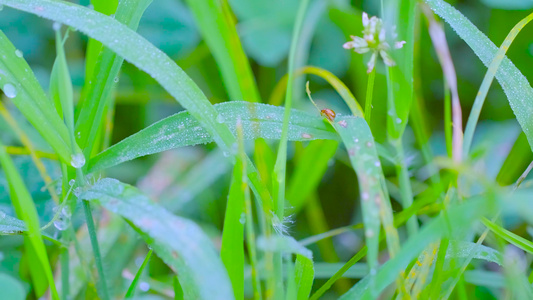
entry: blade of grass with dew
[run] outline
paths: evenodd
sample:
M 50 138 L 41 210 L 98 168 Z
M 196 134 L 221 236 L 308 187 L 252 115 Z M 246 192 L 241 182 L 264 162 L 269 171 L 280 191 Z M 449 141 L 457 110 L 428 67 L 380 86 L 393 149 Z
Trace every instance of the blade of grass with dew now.
M 231 9 L 226 0 L 214 0 L 202 1 L 188 0 L 187 2 L 195 17 L 199 29 L 204 39 L 215 59 L 222 75 L 223 80 L 231 100 L 242 100 L 250 102 L 261 102 L 258 90 L 252 72 L 250 65 L 242 47 L 236 28 Z
M 533 243 L 530 241 L 520 236 L 513 233 L 498 225 L 486 218 L 482 219 L 483 224 L 495 234 L 502 238 L 508 242 L 525 251 L 533 255 Z
M 238 157 L 234 167 L 227 203 L 223 228 L 220 255 L 229 276 L 233 289 L 235 299 L 244 299 L 244 250 L 243 246 L 244 240 L 244 223 L 246 220 L 244 213 L 244 191 L 247 185 L 243 181 L 243 162 Z
M 341 80 L 332 73 L 324 69 L 312 66 L 307 66 L 295 71 L 296 76 L 300 76 L 302 74 L 310 74 L 318 76 L 327 81 L 338 93 L 347 105 L 354 116 L 363 117 L 363 111 L 360 105 L 352 93 Z M 285 75 L 277 84 L 272 93 L 268 103 L 272 105 L 281 105 L 284 93 L 286 88 L 288 75 Z
M 288 181 L 286 200 L 291 204 L 290 213 L 298 213 L 304 205 L 309 196 L 316 190 L 328 166 L 329 162 L 336 152 L 338 145 L 338 141 L 321 140 L 311 142 L 307 147 L 306 147 L 296 163 L 293 174 Z
M 36 208 L 30 194 L 26 188 L 22 179 L 17 171 L 17 169 L 10 157 L 5 151 L 4 145 L 0 143 L 0 163 L 4 171 L 9 184 L 9 189 L 12 203 L 15 209 L 17 215 L 26 225 L 28 232 L 25 242 L 29 247 L 28 251 L 32 251 L 37 259 L 38 265 L 30 266 L 30 269 L 42 272 L 40 276 L 36 276 L 32 274 L 33 280 L 37 281 L 35 285 L 39 286 L 39 281 L 45 285 L 50 287 L 51 293 L 53 299 L 59 299 L 52 272 L 44 243 L 40 231 L 39 219 Z
M 218 113 L 198 87 L 172 59 L 126 26 L 117 21 L 90 9 L 63 1 L 39 0 L 0 0 L 1 4 L 31 13 L 69 25 L 81 31 L 98 40 L 121 56 L 149 74 L 155 79 L 177 100 L 187 109 L 212 136 L 217 145 L 228 155 L 234 155 L 232 149 L 236 139 L 225 124 L 219 122 Z M 259 179 L 253 164 L 248 160 L 247 174 L 251 184 L 251 188 L 263 203 L 270 201 L 271 197 L 267 189 Z
M 154 249 L 150 249 L 144 259 L 136 274 L 129 287 L 124 298 L 126 299 L 133 298 L 134 296 L 135 290 L 142 274 L 144 270 L 150 259 Z
M 308 299 L 312 288 L 314 277 L 314 265 L 312 260 L 302 255 L 298 254 L 296 257 L 295 270 L 295 280 L 297 291 L 297 300 L 304 300 Z
M 119 215 L 130 223 L 163 261 L 176 272 L 179 270 L 178 275 L 181 284 L 184 289 L 185 297 L 199 299 L 234 299 L 231 284 L 223 265 L 211 242 L 199 227 L 192 221 L 173 215 L 166 210 L 152 202 L 135 188 L 113 179 L 106 178 L 99 181 L 81 193 L 80 198 L 86 200 L 97 202 L 107 209 Z
M 508 58 L 504 58 L 496 74 L 496 78 L 502 87 L 508 98 L 511 107 L 519 123 L 527 137 L 531 148 L 533 149 L 533 120 L 530 115 L 533 115 L 533 90 L 530 84 L 527 80 Z M 485 35 L 465 17 L 458 11 L 450 5 L 441 0 L 425 0 L 428 5 L 455 30 L 459 37 L 465 41 L 487 67 L 496 55 L 498 48 L 491 42 L 489 38 Z
M 385 181 L 380 162 L 378 158 L 374 140 L 367 123 L 363 118 L 355 117 L 342 117 L 334 120 L 332 124 L 341 137 L 346 148 L 352 165 L 358 177 L 360 192 L 361 190 L 361 201 L 363 222 L 365 226 L 365 238 L 368 249 L 368 255 L 367 262 L 369 266 L 371 274 L 371 288 L 374 285 L 373 278 L 377 272 L 378 266 L 378 259 L 380 227 L 382 223 L 385 230 L 389 255 L 394 258 L 400 247 L 398 234 L 396 229 L 393 224 L 393 218 L 391 206 L 389 200 L 388 193 L 385 189 Z
M 66 126 L 58 115 L 56 110 L 48 99 L 31 70 L 29 66 L 23 58 L 18 56 L 22 53 L 15 48 L 2 31 L 0 29 L 0 69 L 2 72 L 0 79 L 0 86 L 8 98 L 11 98 L 13 102 L 30 123 L 31 123 L 59 156 L 63 162 L 70 164 L 72 152 Z
M 81 102 L 81 106 L 75 129 L 77 141 L 84 152 L 85 157 L 90 157 L 96 143 L 96 139 L 102 123 L 106 106 L 110 103 L 111 92 L 114 86 L 124 59 L 108 48 L 103 48 L 95 63 L 92 74 L 85 86 L 83 94 L 84 98 Z M 115 20 L 125 25 L 133 31 L 137 29 L 140 20 L 145 10 L 153 0 L 126 0 L 120 1 L 116 10 Z
M 488 67 L 488 70 L 484 77 L 473 104 L 467 123 L 464 134 L 463 153 L 464 158 L 468 155 L 473 138 L 475 129 L 485 100 L 495 75 L 503 60 L 507 51 L 518 34 L 533 18 L 533 12 L 523 19 L 514 26 L 509 33 L 494 56 Z
M 89 161 L 88 173 L 107 168 L 138 157 L 180 147 L 213 142 L 213 138 L 208 131 L 201 127 L 200 123 L 187 112 L 182 112 L 157 122 L 107 149 Z M 280 140 L 283 118 L 283 108 L 264 104 L 233 101 L 214 105 L 215 109 L 233 133 L 237 132 L 234 120 L 240 118 L 243 126 L 245 140 L 259 138 Z M 288 139 L 292 141 L 303 141 L 315 139 L 337 139 L 336 135 L 320 118 L 294 109 L 291 114 Z M 144 145 L 140 148 L 134 145 Z

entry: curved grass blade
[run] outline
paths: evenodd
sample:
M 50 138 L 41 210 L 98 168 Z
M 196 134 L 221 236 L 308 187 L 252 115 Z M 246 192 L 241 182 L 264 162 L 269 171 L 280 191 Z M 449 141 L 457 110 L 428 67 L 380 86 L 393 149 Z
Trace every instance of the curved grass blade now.
M 508 58 L 504 58 L 496 73 L 496 78 L 499 82 L 508 98 L 511 107 L 519 123 L 527 137 L 531 148 L 533 149 L 533 118 L 530 117 L 533 115 L 533 90 L 526 78 L 514 65 Z M 447 3 L 441 0 L 425 0 L 428 5 L 452 27 L 456 32 L 470 47 L 485 65 L 488 66 L 497 54 L 498 48 L 482 32 L 457 10 Z
M 45 246 L 41 235 L 38 214 L 35 206 L 30 194 L 25 186 L 23 181 L 19 174 L 15 165 L 5 150 L 4 145 L 0 142 L 0 163 L 4 171 L 9 184 L 9 189 L 12 203 L 15 209 L 17 216 L 27 225 L 28 234 L 25 238 L 25 244 L 28 250 L 28 254 L 36 259 L 38 265 L 31 266 L 30 270 L 42 272 L 38 275 L 32 272 L 33 281 L 39 281 L 49 285 L 53 299 L 60 299 L 54 281 L 53 276 Z
M 463 149 L 463 157 L 467 156 L 472 142 L 474 133 L 479 117 L 481 110 L 493 80 L 500 65 L 505 57 L 505 54 L 518 34 L 533 18 L 533 12 L 523 19 L 514 26 L 509 33 L 498 50 L 488 67 L 488 70 L 484 78 L 474 101 L 471 112 L 469 116 L 465 130 Z
M 200 123 L 187 112 L 182 112 L 157 122 L 100 153 L 89 162 L 88 173 L 107 168 L 138 157 L 160 152 L 171 149 L 181 147 L 212 142 L 213 139 Z M 236 132 L 236 119 L 240 118 L 244 129 L 244 139 L 254 139 L 258 138 L 273 139 L 280 139 L 283 115 L 283 108 L 269 105 L 235 101 L 213 105 L 220 116 L 218 120 L 226 124 L 232 132 Z M 288 138 L 292 141 L 302 141 L 316 139 L 337 139 L 336 134 L 319 118 L 306 113 L 292 110 Z
M 65 163 L 70 164 L 72 152 L 71 147 L 70 140 L 66 126 L 49 100 L 25 60 L 17 55 L 18 51 L 0 29 L 0 87 L 4 92 L 8 98 L 11 98 L 13 102 L 30 123 L 31 123 Z
M 4 211 L 0 211 L 0 235 L 7 235 L 20 234 L 24 233 L 27 229 L 25 223 L 19 219 L 6 214 Z
M 298 77 L 303 74 L 310 74 L 318 76 L 327 81 L 337 92 L 345 102 L 354 116 L 364 117 L 363 110 L 353 94 L 341 80 L 332 73 L 322 68 L 311 66 L 306 66 L 296 71 L 295 73 Z M 277 84 L 272 93 L 268 103 L 276 106 L 281 105 L 287 82 L 287 74 Z
M 243 50 L 236 28 L 230 8 L 226 0 L 212 0 L 204 1 L 188 0 L 187 2 L 192 11 L 195 16 L 196 22 L 201 32 L 204 39 L 215 59 L 220 69 L 224 83 L 231 99 L 252 102 L 261 102 L 261 101 L 249 62 Z
M 231 285 L 223 265 L 211 242 L 198 226 L 194 222 L 174 215 L 151 201 L 135 188 L 113 179 L 106 178 L 99 181 L 81 193 L 80 198 L 86 200 L 91 200 L 100 204 L 109 210 L 119 215 L 130 223 L 163 261 L 176 272 L 184 291 L 185 299 L 233 299 L 233 293 L 231 289 Z
M 522 237 L 513 233 L 498 225 L 486 218 L 482 219 L 483 224 L 495 234 L 502 238 L 508 242 L 525 251 L 533 255 L 533 243 Z

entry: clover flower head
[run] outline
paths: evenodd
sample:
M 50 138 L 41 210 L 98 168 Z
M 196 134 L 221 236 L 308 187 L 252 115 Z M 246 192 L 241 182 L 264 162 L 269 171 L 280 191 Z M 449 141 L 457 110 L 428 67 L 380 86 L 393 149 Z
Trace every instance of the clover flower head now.
M 351 41 L 346 42 L 343 46 L 346 49 L 352 49 L 357 53 L 361 54 L 369 52 L 373 52 L 370 60 L 367 64 L 368 68 L 367 72 L 370 73 L 374 68 L 378 54 L 379 54 L 387 66 L 394 66 L 395 62 L 389 54 L 391 48 L 386 39 L 386 32 L 381 19 L 375 16 L 369 18 L 367 13 L 363 12 L 362 22 L 364 28 L 362 32 L 364 37 L 355 36 L 351 36 Z M 394 44 L 394 49 L 401 49 L 406 42 L 404 41 L 395 41 Z M 394 27 L 391 35 L 393 40 L 397 39 L 397 35 Z

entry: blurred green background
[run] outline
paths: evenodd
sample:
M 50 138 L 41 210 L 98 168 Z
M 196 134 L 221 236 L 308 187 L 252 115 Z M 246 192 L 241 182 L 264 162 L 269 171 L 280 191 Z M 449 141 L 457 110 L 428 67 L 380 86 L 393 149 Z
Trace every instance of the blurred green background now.
M 179 213 L 195 220 L 215 236 L 220 233 L 231 170 L 229 163 L 210 164 L 212 180 L 204 180 L 201 185 L 190 178 L 189 172 L 213 156 L 214 144 L 181 149 L 132 161 L 113 168 L 106 175 L 141 187 L 150 195 L 179 209 Z M 366 57 L 343 49 L 342 44 L 361 31 L 361 11 L 376 15 L 379 11 L 379 1 L 312 0 L 305 22 L 298 57 L 300 65 L 314 65 L 330 71 L 343 80 L 362 104 L 366 92 Z M 267 102 L 276 84 L 286 72 L 291 33 L 298 0 L 230 0 L 244 48 L 250 60 L 263 102 Z M 176 61 L 199 86 L 213 103 L 240 99 L 229 99 L 215 62 L 197 29 L 193 17 L 185 3 L 178 0 L 154 0 L 141 20 L 138 32 Z M 116 108 L 112 140 L 113 144 L 164 117 L 183 110 L 153 79 L 130 64 L 125 63 L 115 92 Z M 475 141 L 479 158 L 479 168 L 494 178 L 520 132 L 519 127 L 500 86 L 495 81 L 488 95 Z M 46 91 L 55 55 L 55 43 L 52 22 L 8 8 L 0 10 L 0 27 L 23 55 Z M 415 63 L 417 97 L 423 105 L 426 122 L 426 133 L 431 136 L 431 146 L 436 154 L 445 155 L 443 131 L 443 75 L 429 37 L 425 20 L 420 18 Z M 320 185 L 319 197 L 329 229 L 358 222 L 358 207 L 354 172 L 347 164 L 344 150 L 339 149 Z M 533 0 L 471 0 L 467 1 L 448 1 L 464 14 L 498 46 L 511 28 L 533 9 Z M 446 26 L 447 38 L 456 69 L 464 121 L 468 115 L 486 69 L 468 46 Z M 37 204 L 43 223 L 51 219 L 53 205 L 30 159 L 19 157 L 15 160 Z M 518 35 L 507 55 L 528 79 L 533 83 L 533 26 L 529 25 Z M 88 37 L 72 31 L 65 47 L 75 91 L 78 95 L 84 81 L 84 55 Z M 378 63 L 372 129 L 378 141 L 385 141 L 386 87 L 383 66 Z M 0 276 L 19 276 L 21 237 L 0 237 L 0 272 Z M 349 110 L 337 94 L 322 80 L 309 75 L 314 97 L 321 106 L 328 107 L 340 114 L 348 114 Z M 361 237 L 354 233 L 346 233 L 335 238 L 334 242 L 340 261 L 346 261 L 359 247 Z M 425 172 L 409 128 L 405 138 L 411 173 L 423 183 Z M 294 216 L 289 231 L 297 240 L 311 235 L 308 217 L 304 212 Z M 305 79 L 298 79 L 296 89 L 295 108 L 314 112 L 303 90 Z M 0 177 L 0 209 L 13 215 L 4 175 Z M 0 137 L 8 146 L 20 144 L 0 119 Z M 25 128 L 42 151 L 49 149 L 30 126 L 26 124 Z M 59 176 L 59 171 L 52 161 L 46 161 L 55 179 Z M 398 192 L 391 188 L 391 195 L 397 199 Z M 486 144 L 492 144 L 491 150 L 484 150 Z M 24 122 L 20 114 L 13 110 L 20 121 Z M 385 173 L 395 173 L 385 166 Z M 89 5 L 89 1 L 79 1 L 83 5 Z M 152 266 L 152 274 L 160 272 Z M 290 154 L 299 149 L 290 147 Z M 53 227 L 48 234 L 55 235 Z

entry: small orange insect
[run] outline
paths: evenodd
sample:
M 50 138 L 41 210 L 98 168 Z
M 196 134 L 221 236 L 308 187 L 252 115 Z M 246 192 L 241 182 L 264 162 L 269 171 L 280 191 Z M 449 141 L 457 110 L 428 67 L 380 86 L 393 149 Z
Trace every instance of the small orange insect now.
M 336 113 L 332 110 L 328 108 L 326 108 L 321 110 L 321 116 L 325 117 L 326 118 L 330 121 L 331 121 L 332 123 L 336 116 Z

